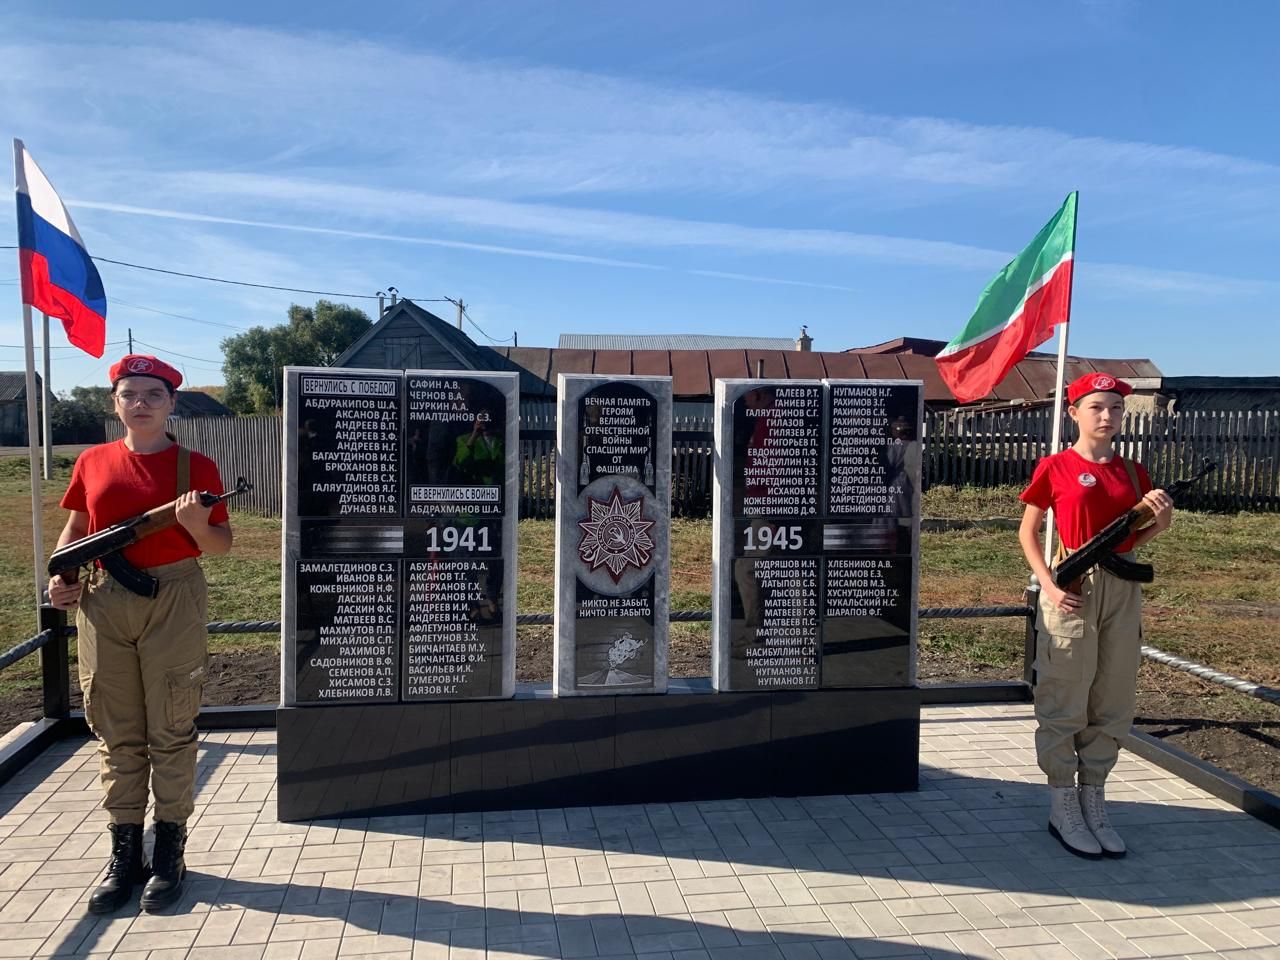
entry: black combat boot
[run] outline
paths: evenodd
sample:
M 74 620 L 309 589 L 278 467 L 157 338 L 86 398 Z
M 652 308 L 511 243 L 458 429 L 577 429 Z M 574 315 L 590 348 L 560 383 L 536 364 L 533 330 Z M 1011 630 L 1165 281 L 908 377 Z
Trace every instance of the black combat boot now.
M 149 874 L 143 855 L 143 826 L 139 824 L 109 824 L 108 828 L 112 836 L 111 856 L 104 879 L 90 897 L 88 909 L 90 913 L 99 915 L 113 913 L 127 902 L 135 885 L 146 880 Z
M 144 888 L 140 901 L 141 910 L 154 912 L 172 904 L 179 899 L 185 874 L 184 851 L 186 839 L 186 828 L 184 824 L 161 821 L 155 821 L 155 843 L 151 876 Z

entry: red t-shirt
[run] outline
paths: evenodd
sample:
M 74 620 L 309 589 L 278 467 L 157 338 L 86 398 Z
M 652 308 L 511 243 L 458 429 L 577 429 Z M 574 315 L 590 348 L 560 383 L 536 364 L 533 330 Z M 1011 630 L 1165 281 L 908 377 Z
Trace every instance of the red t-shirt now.
M 177 497 L 178 443 L 156 453 L 142 454 L 131 452 L 122 440 L 91 447 L 76 460 L 70 484 L 60 504 L 65 509 L 89 513 L 89 535 L 173 500 Z M 199 556 L 201 552 L 188 532 L 179 523 L 145 537 L 124 549 L 123 556 L 139 569 Z M 193 451 L 190 456 L 190 485 L 193 490 L 221 495 L 223 488 L 217 466 L 211 459 Z M 226 522 L 228 515 L 225 503 L 217 503 L 212 510 L 208 521 L 214 525 Z
M 1046 510 L 1053 508 L 1056 527 L 1064 545 L 1069 549 L 1077 549 L 1133 506 L 1139 499 L 1123 460 L 1117 455 L 1106 463 L 1094 463 L 1084 458 L 1073 447 L 1040 460 L 1029 485 L 1019 496 L 1023 502 Z M 1143 493 L 1152 490 L 1151 480 L 1142 465 L 1133 461 Z M 1134 535 L 1127 538 L 1117 549 L 1117 553 L 1133 549 Z

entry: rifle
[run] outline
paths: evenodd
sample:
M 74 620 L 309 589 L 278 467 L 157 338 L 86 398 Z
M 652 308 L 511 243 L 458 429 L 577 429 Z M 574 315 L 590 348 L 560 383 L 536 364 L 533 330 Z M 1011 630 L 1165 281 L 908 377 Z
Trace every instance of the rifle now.
M 78 579 L 80 567 L 98 562 L 122 585 L 135 594 L 149 598 L 157 597 L 159 586 L 157 579 L 140 571 L 126 560 L 120 551 L 146 536 L 177 524 L 175 500 L 59 548 L 52 555 L 48 564 L 48 573 L 70 585 Z M 202 506 L 209 507 L 251 490 L 253 486 L 243 477 L 238 477 L 234 489 L 220 495 L 200 492 Z
M 1053 571 L 1053 581 L 1058 587 L 1079 594 L 1084 575 L 1095 566 L 1100 566 L 1124 579 L 1147 583 L 1154 579 L 1154 570 L 1150 564 L 1133 562 L 1117 555 L 1114 551 L 1131 533 L 1147 525 L 1154 518 L 1154 511 L 1141 499 L 1135 506 L 1112 522 L 1080 548 L 1065 558 Z M 1180 496 L 1219 466 L 1206 456 L 1200 469 L 1193 475 L 1176 481 L 1164 489 L 1173 498 Z

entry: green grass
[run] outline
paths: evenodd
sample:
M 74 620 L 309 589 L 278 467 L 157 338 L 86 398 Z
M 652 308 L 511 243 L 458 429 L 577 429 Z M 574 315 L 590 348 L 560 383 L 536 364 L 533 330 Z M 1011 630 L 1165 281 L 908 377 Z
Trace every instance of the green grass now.
M 1148 642 L 1264 683 L 1280 683 L 1280 651 L 1274 641 L 1280 613 L 1280 514 L 1215 515 L 1178 513 L 1173 529 L 1144 552 L 1157 568 L 1157 582 L 1146 591 Z M 1013 532 L 1001 530 L 967 529 L 922 534 L 920 606 L 981 606 L 1020 604 L 1028 575 Z M 235 546 L 230 555 L 204 561 L 210 585 L 210 618 L 220 620 L 277 620 L 280 616 L 280 521 L 234 514 Z M 0 647 L 5 648 L 35 633 L 29 490 L 25 458 L 0 459 Z M 938 661 L 1011 677 L 1020 675 L 1024 627 L 1020 620 L 926 620 L 919 623 L 922 676 Z M 709 609 L 711 593 L 711 520 L 678 519 L 672 523 L 672 610 Z M 519 524 L 518 611 L 551 612 L 554 598 L 554 521 L 524 520 Z M 989 489 L 934 488 L 925 495 L 925 516 L 964 518 L 1019 515 L 1015 487 Z M 45 555 L 51 551 L 66 515 L 56 505 L 69 477 L 70 459 L 59 458 L 55 480 L 44 486 Z M 278 641 L 272 635 L 221 635 L 210 638 L 214 650 L 274 647 Z M 704 651 L 710 635 L 706 623 L 674 627 L 673 642 Z M 38 657 L 30 657 L 0 675 L 0 693 L 38 673 Z
M 1002 517 L 1019 517 L 1022 512 L 1022 505 L 1018 499 L 1021 488 L 1015 486 L 975 487 L 933 486 L 922 495 L 922 515 L 932 518 L 971 519 Z

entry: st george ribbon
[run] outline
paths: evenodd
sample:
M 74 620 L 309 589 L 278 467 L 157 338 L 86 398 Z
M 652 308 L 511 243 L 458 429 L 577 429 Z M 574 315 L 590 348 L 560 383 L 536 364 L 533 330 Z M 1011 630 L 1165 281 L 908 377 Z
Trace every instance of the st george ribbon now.
M 716 384 L 716 454 L 714 494 L 712 679 L 715 689 L 728 691 L 909 686 L 915 682 L 922 388 L 917 381 L 791 380 L 718 380 Z
M 671 379 L 667 377 L 560 375 L 558 382 L 556 600 L 554 690 L 557 696 L 666 692 L 667 683 L 671 446 Z
M 510 697 L 514 694 L 515 585 L 518 447 L 518 380 L 516 374 L 442 371 L 399 371 L 286 367 L 282 670 L 282 703 L 286 706 Z

